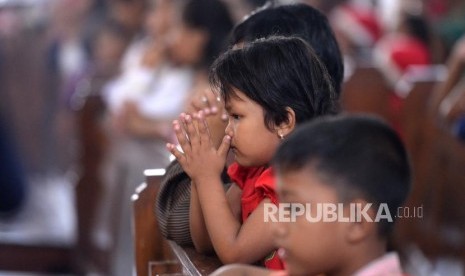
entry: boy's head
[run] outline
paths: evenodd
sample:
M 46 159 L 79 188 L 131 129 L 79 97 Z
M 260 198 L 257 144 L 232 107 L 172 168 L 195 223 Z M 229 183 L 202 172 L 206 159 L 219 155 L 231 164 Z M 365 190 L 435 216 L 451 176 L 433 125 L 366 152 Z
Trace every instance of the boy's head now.
M 277 6 L 269 5 L 264 8 L 260 8 L 235 27 L 232 34 L 231 41 L 231 45 L 238 45 L 245 42 L 249 42 L 259 38 L 264 38 L 272 36 L 296 36 L 301 38 L 311 45 L 320 59 L 326 67 L 335 90 L 339 95 L 343 78 L 343 66 L 342 57 L 334 34 L 325 15 L 309 5 L 303 4 Z
M 312 224 L 307 216 L 299 216 L 295 223 L 280 223 L 276 232 L 279 246 L 286 250 L 285 258 L 292 273 L 327 273 L 335 269 L 351 269 L 349 265 L 344 268 L 344 262 L 354 258 L 363 259 L 359 254 L 363 254 L 368 261 L 370 254 L 375 255 L 385 249 L 386 238 L 392 230 L 395 217 L 397 210 L 407 198 L 410 188 L 410 169 L 406 151 L 400 139 L 392 129 L 378 119 L 359 116 L 339 116 L 318 119 L 302 126 L 289 136 L 280 146 L 272 162 L 276 168 L 278 177 L 280 201 L 284 203 L 301 204 L 310 204 L 311 208 L 305 206 L 305 214 L 317 220 L 319 211 L 322 217 Z M 351 217 L 351 214 L 361 213 L 353 203 L 360 203 L 362 209 L 369 204 L 373 204 L 367 213 L 374 222 L 370 222 L 364 217 Z M 337 220 L 331 222 L 325 221 L 324 209 L 330 205 L 336 206 Z M 378 213 L 383 205 L 388 207 L 383 210 L 377 222 Z M 342 222 L 345 218 L 349 218 L 349 222 Z M 360 265 L 367 264 L 360 261 Z M 352 267 L 353 270 L 361 267 Z
M 263 108 L 264 120 L 265 125 L 271 130 L 275 127 L 293 120 L 297 124 L 322 115 L 334 113 L 337 105 L 337 97 L 325 67 L 308 44 L 302 39 L 295 37 L 271 37 L 264 39 L 260 39 L 250 43 L 239 49 L 230 49 L 218 58 L 212 67 L 210 78 L 212 86 L 221 92 L 227 106 L 232 98 L 237 98 L 237 90 Z

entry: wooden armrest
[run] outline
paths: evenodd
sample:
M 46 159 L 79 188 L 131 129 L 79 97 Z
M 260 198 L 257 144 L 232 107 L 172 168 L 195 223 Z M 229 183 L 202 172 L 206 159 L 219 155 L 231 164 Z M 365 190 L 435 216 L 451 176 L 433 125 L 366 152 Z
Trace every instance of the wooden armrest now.
M 186 275 L 199 276 L 204 275 L 208 275 L 223 265 L 221 262 L 216 256 L 210 256 L 199 253 L 192 247 L 182 247 L 172 241 L 168 241 L 169 245 L 182 267 L 183 273 Z
M 148 275 L 153 263 L 166 261 L 172 259 L 168 244 L 161 234 L 158 227 L 156 215 L 154 209 L 155 199 L 159 190 L 161 181 L 165 172 L 165 169 L 156 169 L 154 170 L 147 170 L 143 173 L 146 175 L 146 182 L 137 187 L 135 193 L 132 197 L 134 217 L 133 218 L 133 229 L 135 252 L 135 258 L 137 275 L 142 276 Z

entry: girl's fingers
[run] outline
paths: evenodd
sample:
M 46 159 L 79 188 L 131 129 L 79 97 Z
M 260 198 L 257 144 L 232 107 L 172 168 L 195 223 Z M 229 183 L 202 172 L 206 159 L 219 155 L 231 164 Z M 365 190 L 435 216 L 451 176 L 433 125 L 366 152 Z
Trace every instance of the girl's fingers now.
M 205 116 L 214 115 L 218 114 L 218 107 L 214 106 L 213 107 L 207 108 L 205 108 L 201 110 L 205 115 Z
M 230 135 L 226 135 L 223 139 L 221 144 L 220 145 L 218 149 L 218 154 L 226 159 L 229 149 L 230 149 L 231 137 Z
M 227 122 L 229 118 L 227 113 L 225 112 L 223 112 L 221 116 L 221 120 L 225 122 Z
M 211 140 L 210 134 L 209 132 L 208 125 L 205 119 L 204 113 L 201 111 L 196 114 L 196 116 L 197 124 L 199 132 L 200 141 L 201 145 L 205 147 L 210 146 L 212 145 Z
M 186 134 L 181 126 L 180 122 L 176 120 L 173 123 L 173 128 L 175 132 L 179 144 L 185 153 L 190 153 L 191 151 L 191 147 L 190 143 L 187 138 Z
M 175 156 L 178 161 L 181 165 L 182 167 L 185 164 L 186 160 L 184 154 L 178 150 L 174 144 L 168 143 L 167 142 L 166 146 L 169 152 Z
M 196 128 L 195 127 L 193 123 L 193 119 L 191 115 L 185 115 L 184 119 L 184 123 L 186 128 L 186 132 L 189 138 L 191 147 L 197 147 L 199 144 L 200 143 Z

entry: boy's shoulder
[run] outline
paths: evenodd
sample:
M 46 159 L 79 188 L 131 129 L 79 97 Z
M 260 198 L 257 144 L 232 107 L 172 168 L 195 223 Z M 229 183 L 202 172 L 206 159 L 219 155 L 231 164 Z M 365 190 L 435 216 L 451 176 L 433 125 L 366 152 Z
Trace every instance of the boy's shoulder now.
M 366 265 L 353 275 L 356 276 L 402 276 L 407 274 L 403 273 L 399 257 L 396 252 L 390 252 L 377 259 L 374 260 Z

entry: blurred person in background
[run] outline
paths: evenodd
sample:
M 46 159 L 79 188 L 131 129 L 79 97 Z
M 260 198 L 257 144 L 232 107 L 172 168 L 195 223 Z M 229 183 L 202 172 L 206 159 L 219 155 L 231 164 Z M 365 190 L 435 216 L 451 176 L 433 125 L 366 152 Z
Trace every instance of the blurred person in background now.
M 177 105 L 181 105 L 191 83 L 191 72 L 189 68 L 173 68 L 166 60 L 164 52 L 165 38 L 177 11 L 177 1 L 155 0 L 150 2 L 150 9 L 144 16 L 144 30 L 133 31 L 136 35 L 126 49 L 118 66 L 119 72 L 102 87 L 101 93 L 106 110 L 104 128 L 107 144 L 101 170 L 102 188 L 100 201 L 96 203 L 95 231 L 91 242 L 100 250 L 109 254 L 109 275 L 131 275 L 133 271 L 134 256 L 131 229 L 131 212 L 130 198 L 136 186 L 143 182 L 145 169 L 156 167 L 164 167 L 169 161 L 164 149 L 165 141 L 169 135 L 163 128 L 163 122 L 150 128 L 152 136 L 147 137 L 140 133 L 134 124 L 128 125 L 132 120 L 131 111 L 137 110 L 162 122 L 173 118 L 171 112 L 177 112 Z M 119 2 L 116 12 L 127 26 L 132 26 L 136 22 L 135 13 L 137 7 L 131 6 L 134 10 L 125 10 L 126 5 Z M 172 97 L 169 101 L 163 102 L 171 93 Z
M 46 90 L 44 115 L 45 125 L 43 136 L 45 141 L 44 149 L 47 153 L 49 166 L 52 173 L 75 173 L 77 146 L 76 132 L 74 121 L 74 114 L 69 108 L 68 102 L 69 94 L 67 89 L 74 80 L 76 76 L 83 72 L 92 58 L 90 49 L 98 27 L 102 23 L 104 10 L 100 5 L 100 1 L 92 0 L 50 0 L 50 16 L 47 29 L 45 49 L 46 53 L 43 88 Z
M 92 58 L 81 72 L 72 78 L 65 89 L 66 103 L 74 113 L 77 131 L 79 165 L 78 169 L 79 179 L 75 187 L 78 229 L 78 245 L 80 262 L 88 266 L 98 267 L 108 274 L 108 253 L 99 251 L 99 246 L 92 241 L 92 234 L 95 229 L 98 200 L 102 197 L 102 181 L 101 177 L 102 161 L 106 153 L 108 138 L 104 131 L 105 108 L 101 98 L 102 89 L 109 80 L 119 74 L 121 58 L 132 37 L 132 32 L 123 25 L 113 19 L 109 19 L 97 28 L 95 39 L 91 45 Z
M 371 1 L 352 0 L 348 0 L 334 7 L 329 14 L 329 18 L 342 52 L 344 59 L 344 79 L 346 80 L 350 77 L 357 65 L 364 64 L 371 64 L 372 52 L 373 47 L 383 34 L 383 29 L 377 14 L 375 6 Z
M 147 1 L 143 0 L 112 0 L 110 1 L 106 0 L 107 4 L 107 8 L 108 18 L 111 18 L 123 26 L 135 38 L 141 35 L 142 30 L 143 32 L 144 16 L 146 11 L 148 7 Z
M 422 14 L 413 14 L 405 9 L 400 11 L 399 20 L 395 29 L 381 38 L 375 46 L 374 50 L 373 63 L 381 72 L 387 81 L 392 93 L 390 93 L 388 106 L 389 120 L 396 131 L 402 136 L 402 123 L 400 118 L 403 111 L 404 100 L 406 91 L 399 87 L 399 82 L 412 66 L 425 66 L 431 64 L 431 32 L 426 19 Z
M 203 89 L 208 85 L 207 72 L 209 65 L 225 47 L 226 39 L 233 24 L 230 14 L 225 4 L 217 0 L 198 0 L 184 1 L 154 0 L 146 17 L 145 36 L 131 43 L 123 58 L 121 65 L 121 73 L 104 87 L 104 97 L 108 110 L 109 124 L 107 129 L 110 140 L 110 146 L 104 167 L 104 196 L 97 220 L 100 229 L 95 236 L 96 242 L 112 251 L 112 275 L 128 275 L 132 272 L 134 256 L 132 242 L 130 197 L 136 186 L 143 182 L 145 169 L 166 167 L 169 163 L 169 153 L 165 148 L 165 143 L 172 140 L 171 122 L 182 110 L 192 91 Z

